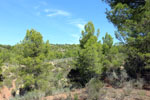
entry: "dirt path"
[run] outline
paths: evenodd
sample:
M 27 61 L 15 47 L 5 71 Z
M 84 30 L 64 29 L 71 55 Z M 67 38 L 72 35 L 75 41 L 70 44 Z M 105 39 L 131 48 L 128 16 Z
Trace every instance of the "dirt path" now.
M 58 100 L 67 99 L 67 97 L 69 97 L 73 99 L 74 99 L 75 95 L 76 96 L 79 98 L 81 99 L 79 100 L 85 100 L 87 98 L 86 89 L 77 89 L 79 90 L 75 90 L 69 93 L 64 93 L 51 96 L 46 97 L 41 100 Z
M 16 89 L 16 84 L 15 86 L 16 79 L 12 81 L 12 86 L 13 87 L 9 88 L 5 86 L 3 86 L 0 90 L 0 100 L 9 100 L 9 98 L 13 95 L 11 93 L 13 89 Z

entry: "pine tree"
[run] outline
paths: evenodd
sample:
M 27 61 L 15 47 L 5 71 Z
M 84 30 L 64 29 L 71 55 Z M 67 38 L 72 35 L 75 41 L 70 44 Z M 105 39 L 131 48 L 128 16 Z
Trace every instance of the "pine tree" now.
M 111 36 L 111 34 L 110 36 L 107 32 L 105 35 L 106 36 L 102 38 L 103 42 L 103 54 L 105 54 L 109 53 L 109 51 L 113 45 L 113 38 Z
M 20 64 L 25 66 L 23 67 L 20 66 L 17 70 L 19 70 L 19 76 L 21 81 L 22 79 L 24 87 L 23 88 L 28 91 L 30 91 L 34 89 L 40 89 L 42 90 L 49 86 L 48 83 L 49 85 L 50 76 L 53 74 L 50 71 L 52 70 L 53 66 L 44 62 L 45 58 L 46 57 L 48 56 L 50 47 L 49 41 L 48 40 L 45 44 L 42 38 L 42 34 L 33 29 L 29 30 L 28 29 L 26 35 L 24 39 L 21 43 L 21 45 L 23 49 L 21 49 L 22 55 L 23 56 L 21 60 L 20 59 Z
M 78 57 L 79 56 L 77 60 L 77 69 L 79 69 L 80 73 L 81 76 L 79 76 L 83 79 L 81 79 L 83 83 L 84 84 L 89 81 L 93 76 L 94 78 L 94 75 L 99 74 L 101 73 L 101 69 L 100 58 L 99 59 L 101 52 L 101 47 L 100 49 L 101 45 L 99 41 L 98 42 L 99 30 L 98 31 L 97 36 L 95 36 L 95 31 L 94 26 L 92 22 L 88 22 L 85 26 L 85 31 L 82 31 L 82 36 L 80 40 L 80 48 L 79 53 Z
M 118 30 L 116 33 L 116 37 L 122 42 L 126 45 L 128 52 L 127 50 L 128 58 L 126 59 L 126 63 L 125 67 L 130 75 L 134 77 L 136 77 L 142 74 L 146 70 L 150 70 L 150 60 L 149 62 L 150 54 L 150 31 L 150 1 L 148 0 L 106 0 L 102 0 L 105 1 L 110 5 L 111 9 L 109 12 L 107 9 L 106 15 L 107 13 L 107 18 L 116 26 Z

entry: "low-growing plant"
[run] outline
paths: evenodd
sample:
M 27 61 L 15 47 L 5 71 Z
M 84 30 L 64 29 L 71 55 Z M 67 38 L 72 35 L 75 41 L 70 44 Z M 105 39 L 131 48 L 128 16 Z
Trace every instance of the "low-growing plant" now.
M 96 78 L 92 78 L 87 84 L 86 86 L 88 94 L 88 100 L 97 100 L 99 98 L 100 90 L 104 85 L 103 84 L 100 80 Z
M 143 96 L 147 95 L 146 94 L 146 92 L 144 91 L 140 91 L 139 90 L 138 95 Z
M 76 93 L 74 96 L 74 100 L 79 100 L 78 97 L 78 95 Z
M 23 96 L 19 96 L 13 97 L 9 100 L 41 100 L 41 98 L 45 96 L 45 93 L 40 91 L 32 91 L 34 92 L 29 92 Z
M 109 84 L 113 86 L 114 87 L 118 87 L 116 88 L 120 87 L 118 88 L 123 87 L 124 87 L 125 84 L 129 79 L 128 75 L 125 70 L 115 69 L 113 69 L 109 71 L 106 73 L 106 76 L 109 82 Z
M 132 88 L 130 87 L 124 87 L 123 90 L 123 92 L 125 96 L 129 96 L 131 94 L 132 90 Z
M 101 90 L 100 88 L 98 100 L 104 100 L 105 95 L 106 97 L 107 90 L 104 88 L 102 88 Z
M 140 79 L 142 78 L 135 80 L 134 84 L 134 88 L 135 87 L 139 89 L 142 89 L 144 84 L 144 79 Z
M 70 92 L 66 99 L 67 100 L 72 100 L 72 99 Z

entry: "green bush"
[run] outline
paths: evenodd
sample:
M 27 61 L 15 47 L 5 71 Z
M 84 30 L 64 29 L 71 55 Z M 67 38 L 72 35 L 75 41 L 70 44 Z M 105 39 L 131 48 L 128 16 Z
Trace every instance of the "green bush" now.
M 29 92 L 23 96 L 19 96 L 13 97 L 9 100 L 41 100 L 41 98 L 45 96 L 45 93 L 44 93 L 40 91 L 32 91 L 34 92 Z
M 98 100 L 100 93 L 101 88 L 104 86 L 102 82 L 98 79 L 94 78 L 92 78 L 87 84 L 86 86 L 88 94 L 88 100 Z

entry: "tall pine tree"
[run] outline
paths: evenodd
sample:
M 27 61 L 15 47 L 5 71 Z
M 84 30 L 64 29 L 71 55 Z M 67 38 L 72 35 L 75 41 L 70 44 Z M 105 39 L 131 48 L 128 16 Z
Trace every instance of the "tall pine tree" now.
M 107 9 L 106 15 L 107 13 L 107 18 L 116 26 L 118 30 L 116 33 L 116 37 L 122 42 L 126 45 L 128 52 L 127 50 L 128 58 L 126 59 L 126 63 L 125 67 L 130 75 L 136 78 L 141 76 L 146 71 L 148 71 L 149 73 L 150 67 L 150 25 L 150 1 L 148 0 L 102 0 L 105 1 L 110 5 L 111 9 L 109 12 Z
M 79 76 L 83 79 L 81 79 L 83 84 L 87 83 L 89 80 L 97 74 L 100 74 L 101 72 L 101 68 L 100 57 L 99 59 L 101 52 L 101 45 L 99 40 L 98 42 L 99 30 L 97 31 L 97 35 L 95 35 L 95 31 L 94 26 L 92 22 L 88 22 L 85 26 L 85 30 L 83 31 L 82 32 L 82 36 L 80 40 L 80 49 L 77 61 L 77 69 L 79 69 L 80 73 L 81 76 Z

